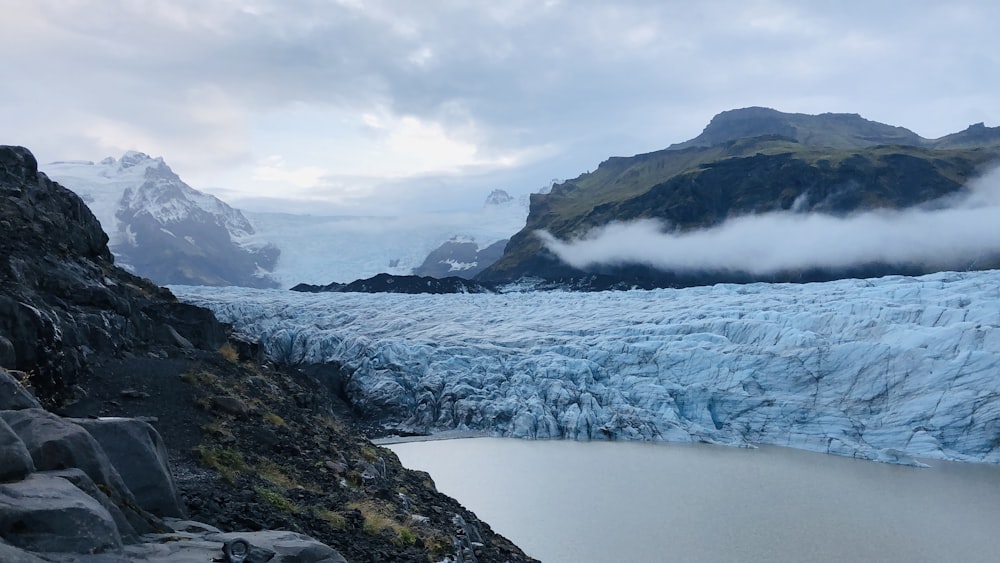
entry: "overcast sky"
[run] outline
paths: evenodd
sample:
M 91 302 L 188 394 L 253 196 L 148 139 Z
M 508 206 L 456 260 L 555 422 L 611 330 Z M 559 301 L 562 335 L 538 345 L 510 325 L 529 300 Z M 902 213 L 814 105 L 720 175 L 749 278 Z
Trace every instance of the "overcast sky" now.
M 696 136 L 717 112 L 756 104 L 794 113 L 849 112 L 935 138 L 979 122 L 1000 126 L 1000 1 L 651 1 L 241 0 L 0 0 L 0 132 L 0 143 L 27 145 L 42 163 L 62 159 L 96 160 L 132 149 L 163 157 L 185 181 L 243 208 L 357 214 L 477 207 L 493 187 L 521 194 L 595 168 L 605 157 L 653 151 Z

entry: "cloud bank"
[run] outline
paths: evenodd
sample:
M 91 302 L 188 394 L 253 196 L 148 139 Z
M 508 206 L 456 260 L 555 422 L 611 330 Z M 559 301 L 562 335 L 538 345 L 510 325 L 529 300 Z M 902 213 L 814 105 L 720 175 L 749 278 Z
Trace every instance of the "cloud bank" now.
M 654 220 L 614 223 L 593 230 L 577 240 L 563 241 L 544 231 L 536 232 L 546 247 L 571 266 L 582 269 L 598 266 L 646 265 L 660 270 L 680 272 L 744 272 L 759 276 L 808 268 L 836 269 L 872 263 L 900 265 L 920 265 L 941 269 L 973 266 L 980 260 L 1000 255 L 1000 171 L 996 171 L 971 184 L 960 194 L 916 208 L 870 211 L 842 217 L 813 213 L 778 212 L 733 218 L 713 228 L 679 233 L 669 232 L 669 225 Z
M 653 0 L 496 0 L 489 2 L 378 0 L 216 0 L 0 0 L 0 50 L 24 55 L 0 57 L 0 117 L 5 143 L 24 144 L 42 163 L 68 159 L 96 160 L 132 149 L 163 157 L 190 185 L 216 193 L 268 199 L 271 210 L 324 203 L 336 213 L 367 214 L 477 207 L 493 187 L 524 194 L 553 177 L 571 178 L 611 156 L 654 151 L 695 136 L 719 111 L 755 105 L 802 113 L 855 112 L 876 121 L 905 126 L 928 138 L 957 131 L 974 122 L 1000 122 L 1000 73 L 983 71 L 998 68 L 1000 4 L 994 0 L 911 1 L 871 0 L 863 3 L 780 0 L 722 0 L 711 2 L 668 2 Z

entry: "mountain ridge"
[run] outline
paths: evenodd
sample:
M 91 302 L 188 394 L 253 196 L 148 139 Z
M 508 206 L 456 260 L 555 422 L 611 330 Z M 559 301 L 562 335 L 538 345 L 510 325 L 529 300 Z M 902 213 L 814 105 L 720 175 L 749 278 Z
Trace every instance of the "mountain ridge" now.
M 108 157 L 95 164 L 91 161 L 58 161 L 45 165 L 50 175 L 79 193 L 94 211 L 110 238 L 110 246 L 121 265 L 160 284 L 244 285 L 251 287 L 278 287 L 270 275 L 281 252 L 273 245 L 253 242 L 254 227 L 243 213 L 215 197 L 190 187 L 166 164 L 162 157 L 153 158 L 139 151 L 128 151 L 119 159 Z
M 476 278 L 484 281 L 507 282 L 523 277 L 578 279 L 593 274 L 616 276 L 643 286 L 677 286 L 728 281 L 814 281 L 851 275 L 846 271 L 784 271 L 766 278 L 740 274 L 723 275 L 660 270 L 633 263 L 580 270 L 562 261 L 544 245 L 536 232 L 543 231 L 562 241 L 580 240 L 597 228 L 618 222 L 652 219 L 664 222 L 667 232 L 687 233 L 719 226 L 729 219 L 771 212 L 820 213 L 842 216 L 872 209 L 905 209 L 960 192 L 966 184 L 1000 160 L 1000 127 L 972 126 L 962 132 L 928 141 L 905 129 L 869 121 L 855 114 L 787 114 L 766 108 L 750 108 L 719 113 L 697 138 L 655 152 L 606 159 L 594 170 L 554 186 L 548 195 L 532 194 L 526 226 L 512 237 L 503 256 Z M 866 274 L 925 273 L 917 267 L 907 270 L 872 263 L 858 265 Z

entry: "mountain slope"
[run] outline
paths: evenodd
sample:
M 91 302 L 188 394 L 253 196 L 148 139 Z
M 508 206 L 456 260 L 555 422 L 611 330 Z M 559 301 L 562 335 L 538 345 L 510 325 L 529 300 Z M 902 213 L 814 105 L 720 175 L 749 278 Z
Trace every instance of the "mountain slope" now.
M 79 198 L 38 171 L 33 154 L 21 147 L 0 146 L 0 365 L 34 374 L 33 383 L 47 402 L 71 398 L 81 377 L 89 371 L 88 359 L 93 355 L 119 353 L 143 345 L 183 342 L 213 351 L 224 341 L 223 330 L 208 311 L 178 303 L 171 293 L 115 266 L 100 224 Z
M 439 278 L 453 276 L 471 279 L 501 257 L 508 240 L 500 240 L 481 249 L 475 241 L 456 238 L 446 242 L 429 254 L 421 265 L 413 269 L 414 275 Z
M 696 272 L 658 271 L 639 265 L 593 268 L 585 272 L 564 263 L 546 249 L 535 232 L 542 230 L 563 241 L 586 237 L 593 229 L 617 222 L 652 219 L 664 222 L 672 232 L 687 232 L 714 227 L 736 217 L 775 212 L 843 216 L 865 210 L 908 208 L 959 192 L 968 181 L 987 170 L 1000 156 L 1000 128 L 976 127 L 935 141 L 923 139 L 907 130 L 865 120 L 856 115 L 826 114 L 818 116 L 787 114 L 757 107 L 722 113 L 716 117 L 699 137 L 660 151 L 628 157 L 615 157 L 601 163 L 597 170 L 555 186 L 548 195 L 533 194 L 525 228 L 512 237 L 503 257 L 479 276 L 483 280 L 507 281 L 527 276 L 556 278 L 598 273 L 652 280 L 653 285 L 678 285 L 759 279 L 739 272 L 707 275 Z M 801 270 L 776 273 L 771 279 L 802 280 Z M 846 274 L 842 271 L 810 272 L 816 279 L 832 279 Z M 881 265 L 861 264 L 859 269 L 874 275 Z M 903 272 L 919 274 L 919 267 Z
M 97 163 L 76 161 L 49 163 L 45 168 L 52 177 L 78 193 L 94 211 L 110 238 L 111 250 L 123 266 L 160 284 L 239 285 L 254 287 L 276 287 L 277 283 L 268 275 L 278 261 L 279 251 L 273 244 L 249 242 L 256 230 L 243 214 L 215 197 L 191 188 L 178 177 L 161 158 L 154 159 L 142 153 L 129 151 L 119 161 L 109 157 Z
M 714 117 L 699 136 L 685 142 L 669 146 L 674 150 L 693 147 L 708 147 L 744 138 L 772 135 L 782 136 L 807 145 L 840 148 L 858 148 L 882 144 L 921 145 L 924 141 L 919 135 L 907 129 L 883 124 L 865 119 L 856 114 L 827 113 L 816 115 L 780 112 L 771 108 L 752 107 L 722 112 Z

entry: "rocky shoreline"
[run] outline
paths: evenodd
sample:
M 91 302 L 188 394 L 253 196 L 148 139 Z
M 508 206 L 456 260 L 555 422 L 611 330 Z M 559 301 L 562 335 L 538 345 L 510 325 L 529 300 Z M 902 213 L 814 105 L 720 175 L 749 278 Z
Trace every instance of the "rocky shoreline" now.
M 360 561 L 509 562 L 534 561 L 453 499 L 438 493 L 429 474 L 404 469 L 393 453 L 371 443 L 364 435 L 366 427 L 337 393 L 303 372 L 266 363 L 254 344 L 228 340 L 228 329 L 207 310 L 177 302 L 170 292 L 115 267 L 98 222 L 79 198 L 39 173 L 32 153 L 18 146 L 0 149 L 0 561 L 129 561 Z

